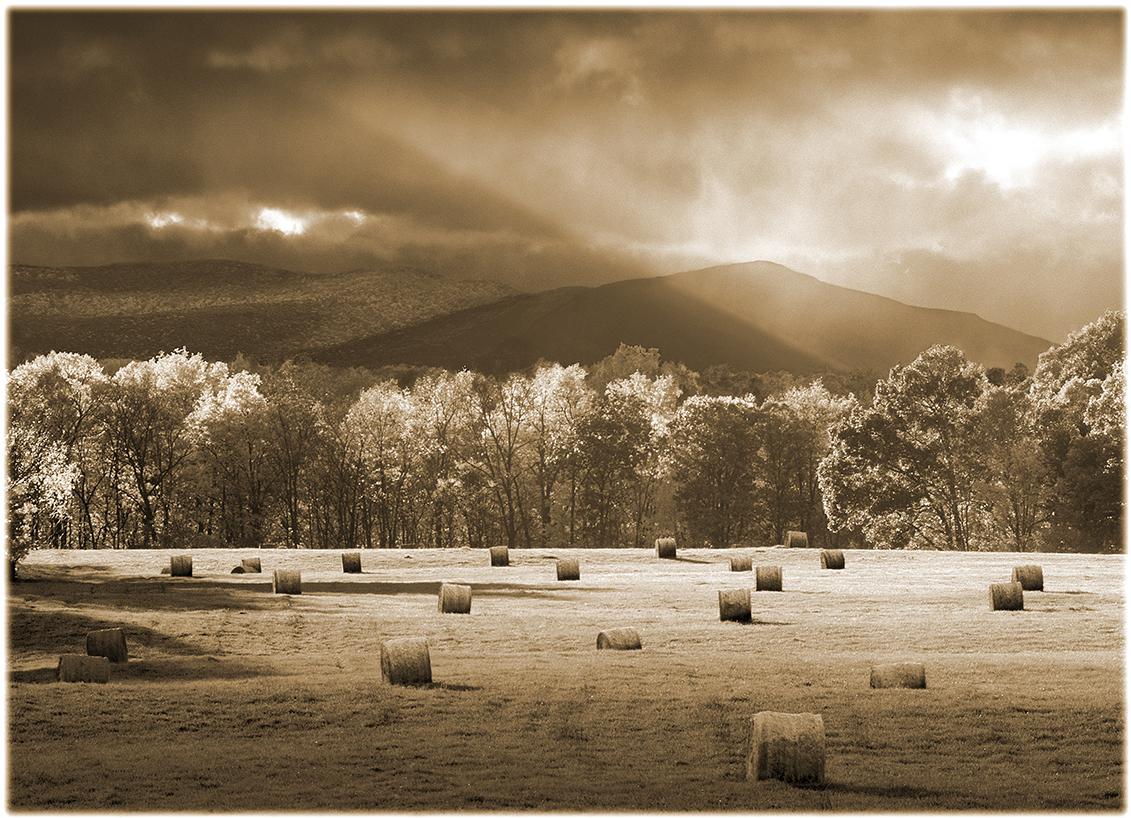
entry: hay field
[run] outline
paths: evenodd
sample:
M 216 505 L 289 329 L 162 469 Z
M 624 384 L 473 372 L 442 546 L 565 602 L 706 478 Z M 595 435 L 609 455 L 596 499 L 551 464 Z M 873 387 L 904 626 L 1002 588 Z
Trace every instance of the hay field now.
M 680 550 L 678 561 L 656 559 L 652 550 L 512 550 L 509 568 L 491 568 L 485 549 L 365 551 L 362 575 L 343 575 L 339 551 L 195 550 L 193 579 L 161 576 L 171 551 L 36 552 L 9 593 L 9 797 L 12 808 L 293 810 L 380 809 L 760 810 L 1121 809 L 1123 801 L 1123 556 L 848 552 L 846 571 L 821 571 L 816 549 Z M 827 787 L 812 790 L 743 780 L 750 715 L 760 710 L 823 713 L 828 738 Z M 126 627 L 132 661 L 105 686 L 53 683 L 57 655 L 82 651 L 87 630 Z M 430 639 L 434 686 L 396 689 L 380 682 L 379 645 L 384 638 L 415 635 Z M 751 553 L 755 564 L 783 564 L 785 593 L 753 593 L 753 624 L 719 623 L 716 589 L 753 586 L 753 573 L 729 572 L 728 557 Z M 1046 593 L 1026 592 L 1024 612 L 990 612 L 986 588 L 1028 561 L 1043 564 Z M 926 662 L 927 690 L 870 690 L 871 664 L 903 660 Z M 435 606 L 441 580 L 473 586 L 472 615 L 441 615 Z M 640 652 L 595 651 L 599 629 L 636 626 L 645 646 Z M 284 598 L 269 592 L 273 567 L 302 569 L 304 595 Z M 581 582 L 556 582 L 553 554 L 581 560 Z M 246 556 L 262 556 L 264 574 L 241 576 L 227 573 Z

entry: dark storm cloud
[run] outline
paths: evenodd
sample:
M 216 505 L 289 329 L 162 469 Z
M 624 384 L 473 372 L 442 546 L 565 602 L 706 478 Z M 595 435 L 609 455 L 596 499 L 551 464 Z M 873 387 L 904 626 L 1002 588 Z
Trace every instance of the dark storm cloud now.
M 507 270 L 554 252 L 553 272 L 526 271 L 534 287 L 647 267 L 658 269 L 768 256 L 834 281 L 891 293 L 908 291 L 886 259 L 939 257 L 984 274 L 986 315 L 1048 336 L 1088 319 L 1101 297 L 1010 311 L 1000 306 L 1034 268 L 1053 282 L 1057 265 L 1034 265 L 1015 249 L 1089 242 L 1087 274 L 1107 284 L 1121 248 L 1121 161 L 1118 140 L 1122 87 L 1122 12 L 921 11 L 899 12 L 792 12 L 536 13 L 440 12 L 232 13 L 14 12 L 11 17 L 11 208 L 35 218 L 13 223 L 13 249 L 70 258 L 93 254 L 235 253 L 321 266 L 397 257 L 413 247 L 488 269 L 496 252 Z M 265 206 L 293 214 L 355 210 L 382 227 L 379 241 L 364 231 L 319 238 L 328 221 L 295 236 L 257 235 L 257 212 Z M 950 307 L 968 297 L 946 264 L 923 264 L 925 304 Z M 195 214 L 172 233 L 110 214 L 160 214 L 173 199 Z M 225 226 L 193 233 L 190 225 L 211 221 Z M 98 220 L 116 225 L 95 241 Z
M 248 259 L 282 269 L 328 272 L 356 269 L 393 269 L 405 266 L 426 270 L 445 269 L 465 278 L 503 279 L 521 288 L 537 289 L 543 283 L 598 282 L 602 279 L 592 275 L 596 270 L 626 278 L 642 275 L 645 269 L 633 265 L 630 259 L 612 260 L 606 255 L 569 242 L 555 241 L 532 243 L 522 237 L 500 233 L 419 232 L 410 225 L 397 224 L 391 233 L 378 228 L 343 231 L 320 225 L 294 236 L 275 231 L 242 227 L 226 227 L 204 230 L 176 225 L 155 229 L 141 222 L 77 226 L 73 221 L 56 218 L 26 220 L 12 227 L 12 256 L 28 264 L 72 266 L 96 265 L 122 260 L 174 261 L 189 258 L 219 258 Z
M 55 76 L 31 86 L 17 69 L 12 114 L 12 206 L 17 211 L 242 189 L 283 204 L 349 207 L 414 214 L 422 220 L 454 227 L 505 227 L 521 231 L 556 234 L 557 228 L 473 181 L 452 175 L 439 163 L 373 125 L 359 122 L 349 109 L 306 83 L 282 83 L 209 67 L 205 49 L 175 49 L 168 55 L 146 50 L 144 43 L 164 37 L 153 33 L 130 53 L 122 40 L 96 41 L 101 48 L 118 55 L 77 75 L 67 66 L 51 75 L 51 67 L 74 36 L 64 36 L 33 64 L 32 76 Z M 35 35 L 13 26 L 18 37 Z M 106 21 L 96 16 L 98 31 Z

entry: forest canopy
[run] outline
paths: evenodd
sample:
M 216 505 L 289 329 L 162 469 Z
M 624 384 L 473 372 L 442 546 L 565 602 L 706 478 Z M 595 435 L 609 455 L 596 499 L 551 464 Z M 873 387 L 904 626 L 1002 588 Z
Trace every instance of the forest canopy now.
M 1122 534 L 1124 315 L 1113 310 L 1042 355 L 1036 369 L 985 370 L 954 347 L 935 346 L 884 376 L 835 373 L 809 381 L 782 374 L 743 373 L 717 367 L 700 373 L 661 359 L 658 351 L 626 346 L 590 367 L 549 363 L 505 377 L 439 370 L 374 373 L 295 362 L 260 367 L 249 361 L 212 362 L 182 349 L 144 361 L 101 362 L 82 354 L 53 351 L 9 372 L 9 565 L 34 547 L 107 548 L 271 545 L 312 548 L 488 546 L 642 546 L 671 533 L 688 546 L 770 545 L 792 529 L 808 531 L 811 545 L 974 550 L 1118 550 Z

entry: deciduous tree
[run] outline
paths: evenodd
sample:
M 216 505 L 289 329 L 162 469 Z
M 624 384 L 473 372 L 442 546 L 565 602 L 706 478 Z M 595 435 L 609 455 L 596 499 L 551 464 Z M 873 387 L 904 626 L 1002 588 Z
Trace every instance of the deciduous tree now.
M 831 450 L 817 471 L 831 528 L 861 529 L 874 545 L 886 547 L 913 546 L 963 550 L 976 546 L 980 518 L 974 490 L 985 463 L 978 442 L 977 406 L 988 385 L 983 371 L 954 347 L 934 346 L 907 365 L 894 368 L 887 378 L 878 383 L 872 408 L 854 407 L 836 429 Z

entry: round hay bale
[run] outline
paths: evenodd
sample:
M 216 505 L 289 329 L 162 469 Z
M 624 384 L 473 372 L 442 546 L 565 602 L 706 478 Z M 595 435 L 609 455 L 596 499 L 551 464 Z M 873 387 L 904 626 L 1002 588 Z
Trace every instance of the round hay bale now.
M 381 643 L 381 667 L 382 677 L 385 682 L 395 685 L 411 685 L 430 684 L 432 680 L 429 649 L 426 638 L 416 637 L 389 639 Z
M 282 569 L 280 570 L 275 570 L 273 576 L 273 592 L 276 594 L 298 595 L 302 593 L 301 586 L 301 571 L 297 570 L 292 570 Z
M 820 552 L 820 565 L 822 569 L 844 569 L 845 565 L 845 560 L 843 551 L 839 550 L 829 550 L 827 549 Z
M 177 555 L 170 558 L 170 574 L 174 577 L 192 577 L 192 555 Z
M 255 558 L 241 559 L 241 566 L 243 569 L 243 573 L 262 573 L 261 562 L 261 558 Z
M 557 564 L 557 579 L 560 581 L 574 581 L 580 579 L 580 573 L 579 560 L 575 558 L 558 559 Z
M 504 567 L 509 566 L 509 550 L 507 546 L 496 546 L 489 549 L 490 566 L 495 567 Z
M 782 566 L 758 566 L 756 570 L 756 591 L 782 591 Z
M 807 548 L 809 544 L 807 532 L 795 531 L 787 531 L 784 536 L 783 541 L 784 547 L 795 548 Z
M 825 767 L 825 736 L 823 719 L 820 714 L 794 714 L 763 711 L 754 715 L 751 722 L 751 744 L 747 762 L 747 780 L 777 779 L 788 783 L 800 785 L 819 785 L 824 783 Z
M 361 553 L 357 551 L 355 552 L 346 552 L 341 555 L 343 573 L 362 574 L 361 561 Z
M 468 614 L 471 612 L 472 590 L 470 586 L 445 583 L 441 583 L 438 597 L 438 610 L 442 613 Z
M 1008 583 L 997 583 L 989 585 L 989 595 L 991 610 L 996 611 L 1000 610 L 1015 611 L 1023 610 L 1023 588 L 1020 582 L 1010 582 Z
M 113 628 L 88 632 L 86 642 L 86 652 L 88 656 L 108 658 L 112 663 L 128 663 L 128 653 L 124 631 L 120 628 Z
M 752 558 L 748 556 L 735 556 L 730 558 L 730 569 L 732 572 L 739 571 L 752 571 Z
M 642 646 L 639 635 L 635 628 L 624 627 L 611 629 L 599 632 L 597 639 L 597 650 L 640 650 Z
M 231 570 L 230 574 L 242 574 L 246 573 L 245 568 L 241 565 L 237 565 Z
M 109 681 L 111 671 L 110 660 L 102 656 L 90 656 L 75 654 L 67 654 L 59 657 L 56 673 L 56 680 L 63 682 L 105 683 Z
M 664 559 L 675 559 L 677 555 L 676 545 L 676 541 L 674 537 L 664 537 L 655 539 L 655 544 L 657 556 Z
M 171 575 L 171 570 L 170 566 L 165 566 L 161 568 L 159 573 L 162 575 Z
M 751 610 L 750 593 L 749 589 L 718 590 L 720 621 L 751 622 Z
M 1021 583 L 1023 591 L 1043 591 L 1043 570 L 1041 565 L 1030 564 L 1030 565 L 1015 566 L 1012 570 L 1012 581 Z
M 875 689 L 886 688 L 903 688 L 926 689 L 925 667 L 922 663 L 904 662 L 877 665 L 873 666 L 870 673 L 870 687 Z

